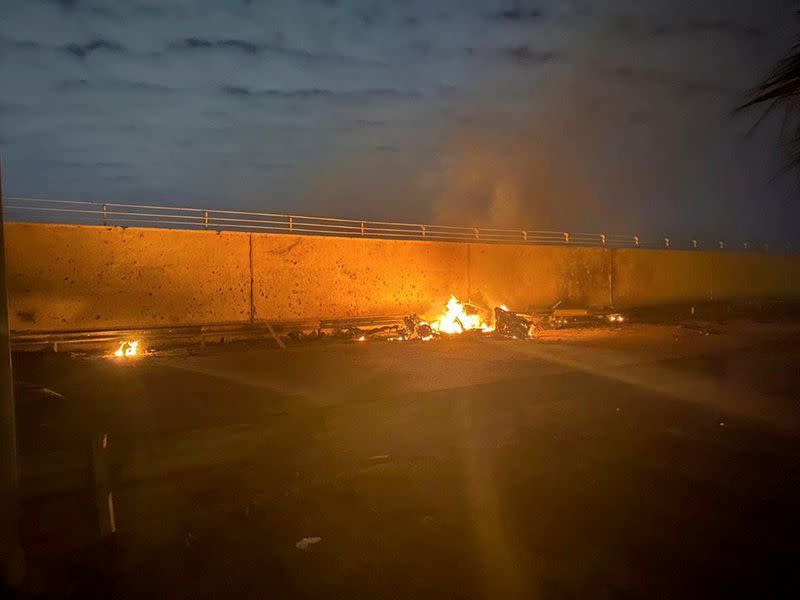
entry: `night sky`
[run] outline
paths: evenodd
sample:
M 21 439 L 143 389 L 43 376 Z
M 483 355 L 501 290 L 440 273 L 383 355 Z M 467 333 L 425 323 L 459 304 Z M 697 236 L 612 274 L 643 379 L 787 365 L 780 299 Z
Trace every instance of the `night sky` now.
M 733 109 L 791 45 L 799 28 L 793 2 L 738 0 L 542 0 L 538 2 L 401 0 L 370 2 L 354 0 L 210 1 L 1 0 L 0 5 L 0 143 L 3 147 L 7 194 L 57 198 L 123 201 L 462 224 L 503 224 L 533 229 L 771 239 L 798 237 L 792 230 L 798 216 L 797 177 L 777 177 L 784 157 L 777 143 L 780 121 L 776 116 L 748 136 L 759 112 L 733 116 Z

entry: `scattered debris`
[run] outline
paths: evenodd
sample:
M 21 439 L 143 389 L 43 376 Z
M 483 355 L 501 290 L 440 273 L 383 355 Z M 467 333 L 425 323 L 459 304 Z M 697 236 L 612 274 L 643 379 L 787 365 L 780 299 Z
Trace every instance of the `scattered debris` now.
M 495 331 L 497 335 L 517 339 L 525 339 L 538 337 L 540 327 L 533 322 L 531 316 L 511 311 L 502 307 L 495 307 Z
M 680 327 L 691 331 L 695 331 L 701 335 L 720 335 L 724 332 L 721 329 L 710 326 L 706 323 L 698 322 L 690 322 L 686 323 L 682 323 Z
M 46 387 L 39 388 L 39 390 L 43 396 L 47 396 L 52 398 L 63 399 L 65 398 L 64 395 L 57 392 Z
M 281 349 L 286 349 L 286 346 L 282 339 L 277 335 L 275 330 L 272 325 L 269 321 L 265 321 L 266 327 L 271 336 L 275 341 Z
M 295 544 L 296 548 L 302 550 L 306 550 L 312 545 L 317 544 L 322 541 L 322 537 L 304 537 Z
M 591 326 L 603 322 L 618 324 L 627 320 L 623 313 L 583 308 L 561 308 L 561 300 L 549 309 L 538 311 L 527 310 L 523 312 L 509 309 L 506 305 L 497 306 L 491 313 L 488 308 L 468 302 L 462 302 L 455 296 L 450 296 L 443 312 L 435 318 L 425 318 L 414 314 L 403 317 L 394 323 L 368 328 L 354 325 L 323 327 L 310 331 L 289 331 L 282 336 L 287 341 L 307 341 L 327 338 L 344 339 L 360 342 L 373 340 L 396 341 L 426 341 L 457 335 L 480 336 L 490 334 L 513 339 L 536 339 L 544 329 L 557 329 L 569 326 Z

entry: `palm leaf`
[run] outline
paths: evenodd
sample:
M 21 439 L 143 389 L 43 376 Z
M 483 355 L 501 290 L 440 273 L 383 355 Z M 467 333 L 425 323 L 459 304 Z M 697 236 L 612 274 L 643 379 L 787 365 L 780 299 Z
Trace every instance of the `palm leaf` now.
M 747 99 L 736 111 L 741 111 L 759 105 L 768 105 L 755 125 L 755 129 L 774 109 L 780 106 L 784 107 L 784 117 L 780 137 L 781 141 L 786 145 L 789 156 L 789 162 L 788 167 L 800 167 L 800 45 L 795 45 L 789 55 L 780 61 L 766 79 L 750 92 Z

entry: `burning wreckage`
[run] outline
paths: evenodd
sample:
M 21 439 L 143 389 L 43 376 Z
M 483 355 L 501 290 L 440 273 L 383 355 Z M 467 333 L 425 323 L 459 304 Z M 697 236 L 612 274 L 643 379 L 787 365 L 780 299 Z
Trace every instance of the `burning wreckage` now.
M 622 314 L 606 311 L 593 311 L 586 309 L 560 309 L 560 302 L 548 310 L 536 312 L 514 312 L 504 305 L 494 307 L 493 314 L 472 303 L 462 303 L 455 296 L 451 296 L 443 313 L 434 319 L 423 319 L 416 315 L 409 315 L 395 323 L 374 327 L 351 326 L 335 328 L 329 333 L 324 332 L 321 328 L 310 333 L 290 332 L 287 338 L 295 341 L 328 337 L 353 340 L 363 342 L 368 340 L 407 341 L 417 340 L 426 342 L 434 339 L 456 335 L 482 336 L 489 335 L 497 337 L 524 340 L 537 338 L 544 329 L 557 329 L 570 326 L 583 326 L 605 322 L 615 324 L 622 323 L 625 319 Z M 492 325 L 485 317 L 492 314 Z
M 562 309 L 559 304 L 547 310 L 538 312 L 514 312 L 504 305 L 498 306 L 491 312 L 475 304 L 460 302 L 455 296 L 451 296 L 446 305 L 444 312 L 434 319 L 424 319 L 414 315 L 397 318 L 372 319 L 344 325 L 340 322 L 322 322 L 310 327 L 296 326 L 292 330 L 280 325 L 265 324 L 269 334 L 281 347 L 285 347 L 285 342 L 299 342 L 326 338 L 352 340 L 362 343 L 369 340 L 408 341 L 416 340 L 426 342 L 436 339 L 458 335 L 475 336 L 492 336 L 509 339 L 526 340 L 538 338 L 542 330 L 602 323 L 620 324 L 626 319 L 622 314 L 606 311 L 593 312 L 587 309 Z M 154 354 L 154 348 L 145 346 L 140 340 L 126 339 L 119 342 L 118 348 L 106 355 L 110 358 L 126 360 Z M 225 339 L 225 334 L 217 334 L 220 339 Z

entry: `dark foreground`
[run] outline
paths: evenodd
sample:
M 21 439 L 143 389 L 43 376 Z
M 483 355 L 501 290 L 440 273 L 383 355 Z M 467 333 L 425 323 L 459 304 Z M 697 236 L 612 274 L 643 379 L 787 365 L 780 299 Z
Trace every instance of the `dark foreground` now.
M 24 485 L 23 540 L 28 556 L 30 594 L 50 597 L 247 597 L 436 598 L 721 596 L 735 593 L 764 596 L 793 587 L 800 550 L 800 323 L 739 323 L 701 327 L 631 325 L 615 331 L 564 332 L 538 342 L 460 339 L 428 343 L 322 343 L 281 350 L 251 345 L 149 357 L 131 362 L 52 355 L 17 355 L 17 379 L 62 393 L 64 397 L 20 388 L 18 414 Z M 94 497 L 85 480 L 71 491 L 48 488 L 59 475 L 40 471 L 56 457 L 80 455 L 98 433 L 108 433 L 115 453 L 111 473 L 118 531 L 113 541 L 98 541 Z

